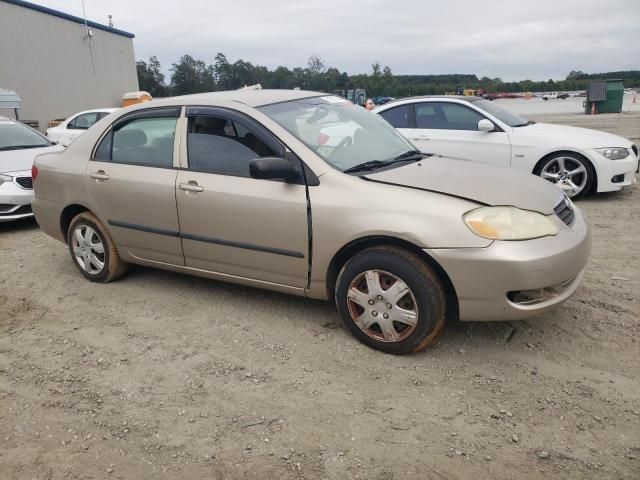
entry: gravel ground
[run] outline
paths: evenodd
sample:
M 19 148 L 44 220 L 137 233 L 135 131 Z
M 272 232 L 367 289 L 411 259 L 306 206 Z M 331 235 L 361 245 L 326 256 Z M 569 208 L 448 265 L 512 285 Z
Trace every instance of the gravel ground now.
M 593 250 L 583 286 L 564 306 L 551 313 L 529 321 L 505 323 L 451 323 L 436 344 L 422 355 L 391 357 L 363 347 L 338 325 L 337 314 L 328 304 L 144 268 L 133 268 L 127 276 L 114 284 L 98 285 L 85 281 L 72 264 L 65 246 L 41 233 L 34 221 L 0 225 L 0 479 L 225 479 L 229 478 L 328 479 L 456 479 L 460 478 L 525 479 L 638 479 L 640 475 L 640 189 L 638 185 L 619 193 L 601 195 L 579 202 L 590 220 L 594 236 Z M 639 140 L 640 113 L 594 117 L 571 115 L 546 120 L 607 129 Z

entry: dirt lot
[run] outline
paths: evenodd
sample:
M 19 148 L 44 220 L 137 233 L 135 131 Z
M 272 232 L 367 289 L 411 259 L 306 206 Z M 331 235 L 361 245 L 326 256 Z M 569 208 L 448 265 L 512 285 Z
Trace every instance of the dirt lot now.
M 42 234 L 34 222 L 0 226 L 0 479 L 219 479 L 236 478 L 409 479 L 640 478 L 640 184 L 622 192 L 579 201 L 593 228 L 593 251 L 584 284 L 566 304 L 553 313 L 526 322 L 450 324 L 436 345 L 425 353 L 408 357 L 391 357 L 361 346 L 337 323 L 337 313 L 327 304 L 138 267 L 114 284 L 98 285 L 85 281 L 72 264 L 65 246 Z M 605 129 L 640 140 L 640 113 L 592 117 L 573 115 L 547 119 Z

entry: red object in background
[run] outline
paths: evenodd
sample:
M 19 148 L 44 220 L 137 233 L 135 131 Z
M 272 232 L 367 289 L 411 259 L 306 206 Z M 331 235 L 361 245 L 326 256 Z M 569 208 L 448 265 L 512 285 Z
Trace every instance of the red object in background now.
M 330 137 L 327 135 L 323 133 L 320 133 L 318 137 L 318 144 L 321 145 L 325 145 L 328 141 Z

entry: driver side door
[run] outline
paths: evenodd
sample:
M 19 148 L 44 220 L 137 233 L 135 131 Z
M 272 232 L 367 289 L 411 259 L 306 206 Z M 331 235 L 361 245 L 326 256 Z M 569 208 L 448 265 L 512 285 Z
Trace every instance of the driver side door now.
M 407 137 L 423 151 L 429 153 L 485 163 L 497 166 L 510 167 L 511 147 L 509 136 L 496 125 L 496 130 L 487 133 L 478 129 L 478 122 L 487 118 L 479 112 L 463 104 L 450 102 L 424 102 L 415 104 L 415 127 L 407 130 Z

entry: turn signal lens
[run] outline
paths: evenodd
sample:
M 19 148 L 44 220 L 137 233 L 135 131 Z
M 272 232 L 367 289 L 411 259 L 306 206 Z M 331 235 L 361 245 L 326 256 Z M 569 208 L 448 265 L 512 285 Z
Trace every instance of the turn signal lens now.
M 35 182 L 36 179 L 38 174 L 38 169 L 34 164 L 31 169 L 32 182 Z
M 471 211 L 465 214 L 463 219 L 468 228 L 477 235 L 484 238 L 495 240 L 525 240 L 556 235 L 558 230 L 550 218 L 540 213 L 512 207 L 501 206 L 499 207 L 482 207 Z

